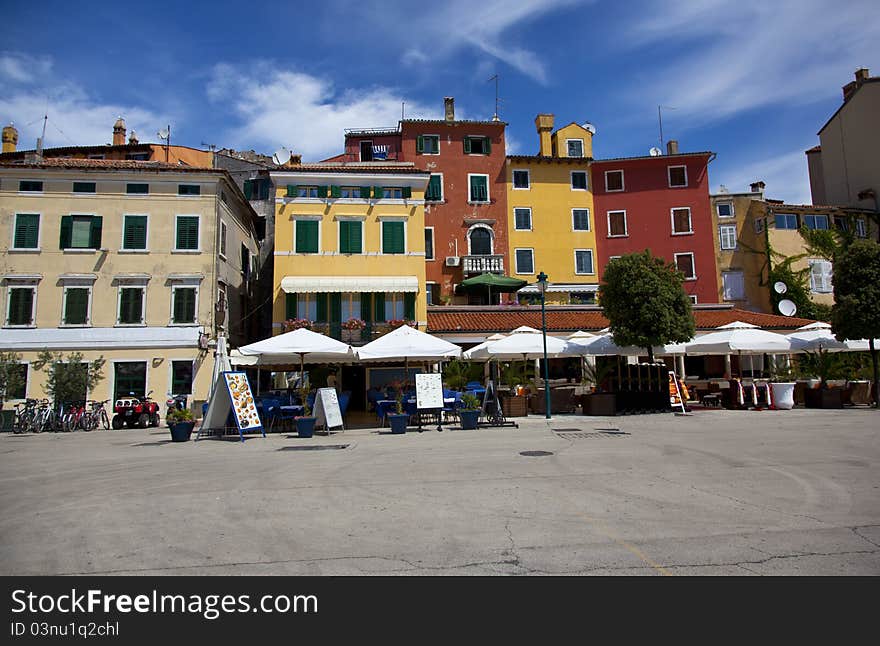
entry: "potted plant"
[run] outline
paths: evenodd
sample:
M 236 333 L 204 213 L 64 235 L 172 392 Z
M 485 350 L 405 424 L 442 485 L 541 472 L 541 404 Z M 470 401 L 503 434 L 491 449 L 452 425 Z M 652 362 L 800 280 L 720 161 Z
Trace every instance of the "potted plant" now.
M 312 329 L 312 321 L 305 318 L 296 318 L 294 319 L 287 319 L 282 324 L 282 328 L 284 332 L 289 332 L 301 328 Z
M 192 411 L 188 408 L 178 409 L 176 408 L 169 411 L 166 417 L 166 421 L 169 425 L 172 441 L 177 442 L 182 442 L 189 441 L 195 423 Z
M 773 406 L 778 409 L 785 410 L 793 409 L 795 403 L 794 396 L 795 383 L 789 361 L 785 358 L 781 357 L 777 357 L 770 363 L 771 381 L 770 385 L 772 396 Z
M 843 407 L 843 389 L 829 386 L 828 380 L 835 378 L 840 368 L 840 360 L 835 354 L 821 349 L 815 352 L 806 351 L 799 359 L 799 368 L 802 374 L 812 377 L 818 377 L 820 381 L 818 388 L 807 388 L 804 392 L 804 400 L 806 408 L 819 408 L 830 409 Z
M 462 407 L 459 411 L 460 426 L 464 430 L 472 430 L 477 428 L 480 411 L 480 403 L 478 398 L 474 394 L 467 393 L 462 396 Z
M 309 389 L 303 386 L 299 391 L 303 412 L 302 416 L 295 417 L 295 421 L 298 437 L 305 438 L 312 438 L 316 421 L 316 417 L 311 415 L 312 412 L 308 402 Z
M 396 381 L 391 384 L 395 391 L 395 412 L 387 415 L 392 434 L 403 434 L 406 432 L 408 417 L 404 412 L 403 407 L 403 390 L 404 386 L 401 381 Z

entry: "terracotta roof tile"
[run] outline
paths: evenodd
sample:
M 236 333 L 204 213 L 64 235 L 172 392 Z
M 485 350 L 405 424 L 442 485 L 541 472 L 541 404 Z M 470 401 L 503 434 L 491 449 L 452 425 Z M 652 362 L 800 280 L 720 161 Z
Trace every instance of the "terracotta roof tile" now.
M 102 169 L 151 170 L 163 170 L 181 172 L 208 172 L 219 173 L 224 171 L 207 167 L 200 167 L 180 165 L 154 161 L 121 160 L 62 158 L 45 158 L 39 162 L 28 162 L 0 161 L 0 167 L 9 168 L 67 168 Z

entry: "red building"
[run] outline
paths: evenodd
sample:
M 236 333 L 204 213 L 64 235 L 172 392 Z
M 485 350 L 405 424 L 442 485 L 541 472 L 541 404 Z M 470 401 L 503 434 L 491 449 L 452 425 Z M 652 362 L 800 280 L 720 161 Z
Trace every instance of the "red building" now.
M 709 192 L 708 165 L 715 155 L 710 152 L 679 153 L 676 141 L 668 141 L 667 155 L 597 160 L 593 162 L 591 173 L 594 200 L 599 276 L 600 282 L 606 265 L 611 258 L 648 249 L 655 255 L 674 263 L 686 277 L 684 287 L 695 303 L 718 303 L 717 273 Z
M 445 97 L 445 120 L 402 120 L 396 128 L 349 129 L 345 135 L 345 153 L 325 161 L 363 162 L 390 160 L 410 162 L 432 174 L 426 198 L 425 220 L 426 276 L 430 305 L 453 297 L 455 286 L 465 278 L 485 272 L 504 274 L 510 270 L 505 264 L 508 253 L 506 182 L 505 175 L 505 123 L 500 121 L 455 120 L 453 98 Z M 454 299 L 465 303 L 469 297 L 477 304 L 484 295 L 475 294 Z

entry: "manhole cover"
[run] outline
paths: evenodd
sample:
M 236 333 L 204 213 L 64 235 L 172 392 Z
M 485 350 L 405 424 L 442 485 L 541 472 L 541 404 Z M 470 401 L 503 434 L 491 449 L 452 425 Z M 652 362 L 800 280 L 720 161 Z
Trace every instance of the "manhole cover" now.
M 524 451 L 520 452 L 520 455 L 528 457 L 537 457 L 548 456 L 553 455 L 553 452 L 537 450 L 533 451 Z
M 278 451 L 308 451 L 331 450 L 340 450 L 348 448 L 350 444 L 336 444 L 332 445 L 314 445 L 292 446 L 279 448 Z

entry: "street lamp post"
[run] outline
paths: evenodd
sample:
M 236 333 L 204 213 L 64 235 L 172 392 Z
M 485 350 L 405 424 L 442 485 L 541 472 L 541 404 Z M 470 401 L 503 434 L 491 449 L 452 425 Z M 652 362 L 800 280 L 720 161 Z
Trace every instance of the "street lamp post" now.
M 547 353 L 547 333 L 546 320 L 545 297 L 548 276 L 542 271 L 537 277 L 538 284 L 540 288 L 542 313 L 542 325 L 544 365 L 545 413 L 547 419 L 551 419 L 551 402 L 549 382 L 549 371 Z

